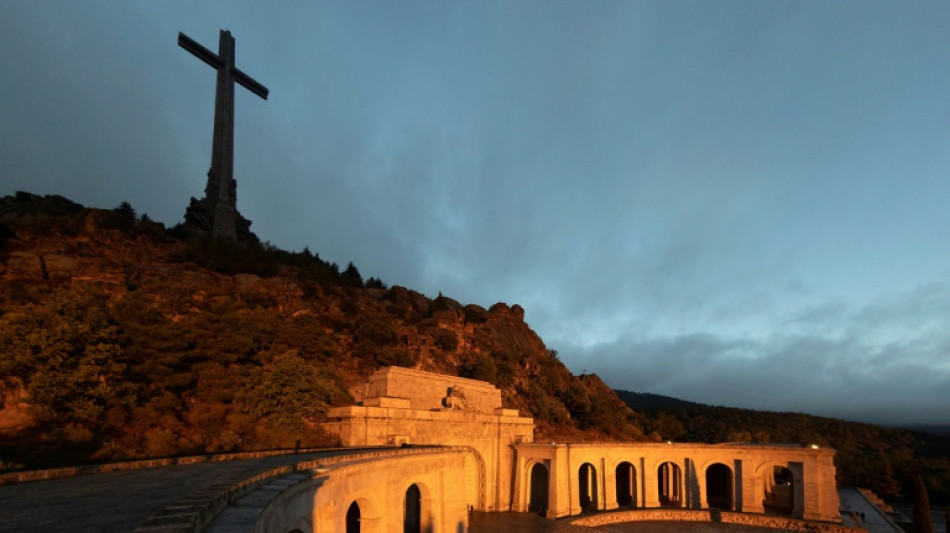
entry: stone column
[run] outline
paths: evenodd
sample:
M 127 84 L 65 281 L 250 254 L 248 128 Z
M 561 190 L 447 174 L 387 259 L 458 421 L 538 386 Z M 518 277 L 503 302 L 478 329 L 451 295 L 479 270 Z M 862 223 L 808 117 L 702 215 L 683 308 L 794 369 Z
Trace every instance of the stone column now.
M 733 499 L 732 510 L 739 511 L 741 512 L 743 508 L 744 496 L 743 498 L 744 484 L 742 475 L 743 469 L 742 461 L 738 459 L 734 461 L 734 466 L 732 486 Z
M 616 499 L 616 484 L 615 471 L 608 471 L 606 458 L 601 458 L 600 464 L 603 473 L 601 477 L 602 479 L 601 484 L 603 496 L 599 500 L 599 508 L 605 510 L 616 509 L 618 506 Z
M 692 469 L 695 469 L 696 490 L 698 498 L 696 500 L 699 509 L 708 509 L 709 507 L 707 496 L 707 481 L 705 473 L 697 470 L 695 463 L 691 462 Z
M 805 476 L 804 467 L 803 463 L 791 463 L 787 466 L 792 473 L 793 481 L 792 491 L 793 503 L 793 515 L 795 518 L 818 519 L 818 514 L 816 513 L 812 516 L 806 516 L 805 510 L 807 505 L 812 502 L 806 502 L 806 478 L 810 485 L 808 488 L 808 494 L 809 498 L 814 500 L 814 507 L 817 507 L 817 488 L 816 486 L 817 472 L 808 472 L 811 475 Z M 812 509 L 813 505 L 808 505 L 807 508 Z
M 445 529 L 438 527 L 442 522 L 437 515 L 438 506 L 436 505 L 438 502 L 431 498 L 420 498 L 420 532 L 442 533 Z
M 558 518 L 572 514 L 573 493 L 577 491 L 572 487 L 573 480 L 570 472 L 569 449 L 565 446 L 560 446 L 555 449 L 555 457 L 551 464 L 549 479 L 550 488 L 548 518 Z
M 762 476 L 756 476 L 753 464 L 744 465 L 742 473 L 742 506 L 741 511 L 751 513 L 763 513 L 764 509 L 762 502 L 764 498 L 764 486 L 762 478 L 770 475 L 766 472 L 763 472 Z M 773 467 L 767 465 L 766 470 Z
M 658 471 L 643 471 L 644 487 L 644 507 L 655 508 L 660 506 L 659 497 L 660 488 L 659 483 Z
M 639 463 L 635 473 L 636 499 L 636 507 L 642 508 L 647 506 L 646 491 L 646 478 L 645 461 L 643 457 L 641 457 L 638 463 Z

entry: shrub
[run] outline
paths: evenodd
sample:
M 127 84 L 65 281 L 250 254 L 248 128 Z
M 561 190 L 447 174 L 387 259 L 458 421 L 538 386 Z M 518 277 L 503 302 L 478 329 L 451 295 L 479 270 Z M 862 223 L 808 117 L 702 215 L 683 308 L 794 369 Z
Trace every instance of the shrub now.
M 455 351 L 458 347 L 459 342 L 457 335 L 453 332 L 443 328 L 437 328 L 433 335 L 435 345 L 445 351 Z

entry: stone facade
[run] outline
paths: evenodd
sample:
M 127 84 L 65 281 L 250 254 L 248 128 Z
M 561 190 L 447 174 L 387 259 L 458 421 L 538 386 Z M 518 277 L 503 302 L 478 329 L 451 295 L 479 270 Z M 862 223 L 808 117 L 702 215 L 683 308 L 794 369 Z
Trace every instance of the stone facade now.
M 361 405 L 331 409 L 325 428 L 339 437 L 343 446 L 414 445 L 461 446 L 472 452 L 464 462 L 464 504 L 469 508 L 486 511 L 540 512 L 551 518 L 580 514 L 584 512 L 631 508 L 678 511 L 716 509 L 716 513 L 731 513 L 785 515 L 781 520 L 807 520 L 840 524 L 833 458 L 834 450 L 802 445 L 775 445 L 639 443 L 551 444 L 533 443 L 533 420 L 502 406 L 500 391 L 486 382 L 393 367 L 379 370 L 368 381 L 351 391 Z
M 839 505 L 835 479 L 834 450 L 814 447 L 777 445 L 722 445 L 647 443 L 552 444 L 522 444 L 516 446 L 515 493 L 512 511 L 528 511 L 532 506 L 532 473 L 537 464 L 548 481 L 546 498 L 541 496 L 545 514 L 551 518 L 579 514 L 583 511 L 610 510 L 620 508 L 656 508 L 707 509 L 713 506 L 707 497 L 716 484 L 725 487 L 716 496 L 715 508 L 746 513 L 765 513 L 770 503 L 774 505 L 770 512 L 784 513 L 793 518 L 834 522 L 840 522 Z M 788 472 L 787 484 L 775 482 L 775 467 Z M 726 475 L 710 485 L 710 468 L 715 466 Z M 621 494 L 632 496 L 628 502 L 619 502 Z M 618 477 L 626 482 L 622 493 Z
M 391 398 L 408 400 L 410 409 L 421 410 L 440 410 L 446 408 L 462 411 L 492 415 L 502 406 L 501 391 L 487 382 L 408 369 L 399 367 L 386 367 L 373 374 L 366 383 L 350 390 L 356 400 L 367 406 L 375 405 L 378 399 Z
M 243 531 L 259 533 L 293 531 L 304 533 L 346 531 L 347 516 L 354 506 L 358 509 L 359 533 L 382 533 L 403 531 L 407 499 L 413 487 L 418 497 L 418 531 L 455 533 L 468 531 L 468 508 L 465 504 L 465 487 L 473 482 L 467 467 L 471 453 L 465 449 L 439 449 L 430 451 L 406 450 L 405 454 L 392 455 L 384 453 L 374 458 L 341 457 L 339 461 L 316 461 L 313 465 L 301 464 L 297 468 L 314 472 L 288 487 L 264 487 L 260 495 L 250 494 L 248 500 L 264 500 L 254 512 L 256 516 L 248 521 L 239 508 L 229 517 L 225 516 L 207 529 L 208 533 Z
M 501 395 L 498 389 L 485 382 L 394 367 L 380 369 L 365 385 L 353 391 L 363 405 L 330 409 L 324 429 L 339 437 L 343 446 L 401 445 L 405 444 L 465 446 L 473 451 L 471 470 L 477 473 L 477 483 L 466 488 L 466 504 L 477 510 L 492 511 L 506 511 L 510 509 L 511 478 L 510 467 L 514 458 L 514 444 L 531 443 L 533 436 L 533 419 L 519 416 L 518 410 L 501 408 Z

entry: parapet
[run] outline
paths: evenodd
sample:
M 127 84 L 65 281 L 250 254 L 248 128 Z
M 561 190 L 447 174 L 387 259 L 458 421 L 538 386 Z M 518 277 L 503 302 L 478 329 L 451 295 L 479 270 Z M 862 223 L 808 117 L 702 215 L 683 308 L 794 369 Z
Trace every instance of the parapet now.
M 502 408 L 501 391 L 489 383 L 470 379 L 398 367 L 385 367 L 375 372 L 367 382 L 352 390 L 353 396 L 365 406 L 393 407 L 397 406 L 420 410 L 435 410 L 448 409 L 487 414 L 502 414 L 497 411 Z

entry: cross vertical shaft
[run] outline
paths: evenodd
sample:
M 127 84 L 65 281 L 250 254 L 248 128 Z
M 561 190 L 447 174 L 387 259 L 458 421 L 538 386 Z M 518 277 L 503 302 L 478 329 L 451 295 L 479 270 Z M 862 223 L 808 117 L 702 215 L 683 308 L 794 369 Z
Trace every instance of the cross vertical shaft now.
M 235 57 L 235 42 L 229 31 L 220 31 L 218 56 L 222 63 L 217 70 L 217 78 L 212 155 L 212 161 L 205 193 L 208 199 L 216 198 L 212 232 L 214 236 L 236 239 L 236 182 L 233 177 L 234 115 L 234 83 L 232 73 Z
M 267 89 L 235 67 L 235 40 L 228 30 L 220 30 L 219 53 L 215 54 L 180 32 L 178 44 L 217 70 L 217 79 L 211 168 L 208 175 L 202 216 L 191 213 L 186 214 L 186 220 L 191 215 L 202 220 L 213 236 L 237 240 L 239 222 L 249 225 L 238 213 L 236 205 L 236 182 L 233 175 L 234 137 L 234 83 L 238 83 L 265 100 L 269 94 Z

